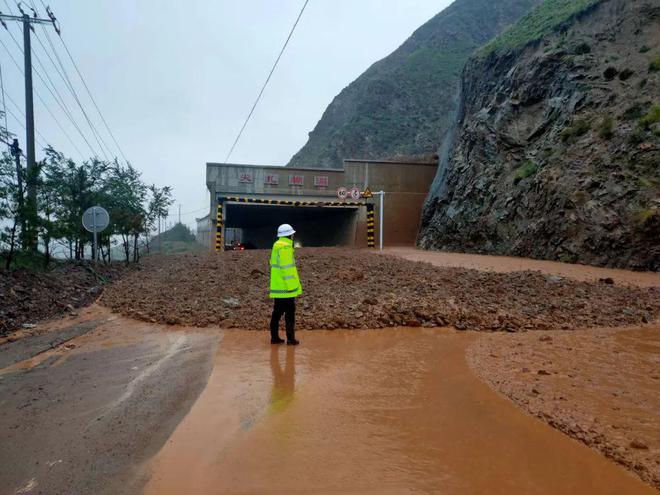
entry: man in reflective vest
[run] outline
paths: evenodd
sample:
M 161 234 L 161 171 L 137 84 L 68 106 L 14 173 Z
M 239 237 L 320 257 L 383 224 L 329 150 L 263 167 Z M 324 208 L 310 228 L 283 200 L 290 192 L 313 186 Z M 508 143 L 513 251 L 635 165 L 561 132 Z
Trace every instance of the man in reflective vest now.
M 296 231 L 288 224 L 279 225 L 277 233 L 278 239 L 273 246 L 270 261 L 271 272 L 270 281 L 270 298 L 274 298 L 274 306 L 270 324 L 271 344 L 279 344 L 285 341 L 278 336 L 280 318 L 285 314 L 287 345 L 298 345 L 299 341 L 295 339 L 295 298 L 303 292 L 295 265 L 294 256 L 293 236 Z

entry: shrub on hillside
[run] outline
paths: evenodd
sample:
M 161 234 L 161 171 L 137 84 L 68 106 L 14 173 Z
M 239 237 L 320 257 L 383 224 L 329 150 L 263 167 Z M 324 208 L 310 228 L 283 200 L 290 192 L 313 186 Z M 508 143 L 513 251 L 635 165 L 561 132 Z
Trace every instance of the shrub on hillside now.
M 518 168 L 515 173 L 514 184 L 516 184 L 522 180 L 531 176 L 535 174 L 538 170 L 538 165 L 532 161 L 528 161 Z
M 573 142 L 579 137 L 587 133 L 591 129 L 591 125 L 589 121 L 580 119 L 575 121 L 573 125 L 566 128 L 560 134 L 562 141 L 567 142 Z
M 649 67 L 649 71 L 652 72 L 656 72 L 660 71 L 660 55 L 650 62 Z
M 606 139 L 611 139 L 613 135 L 613 119 L 609 116 L 605 116 L 602 120 L 598 127 L 598 134 L 601 138 Z

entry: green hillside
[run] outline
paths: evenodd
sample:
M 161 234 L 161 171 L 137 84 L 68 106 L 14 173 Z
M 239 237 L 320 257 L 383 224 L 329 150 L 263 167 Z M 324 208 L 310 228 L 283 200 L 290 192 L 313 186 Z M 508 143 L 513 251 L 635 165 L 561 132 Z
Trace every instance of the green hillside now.
M 602 1 L 603 0 L 547 0 L 534 9 L 513 26 L 477 52 L 479 56 L 485 56 L 493 52 L 498 52 L 519 47 L 541 39 L 545 37 L 577 15 Z
M 380 158 L 393 155 L 410 155 L 435 152 L 440 144 L 442 135 L 449 126 L 457 105 L 460 77 L 464 64 L 472 53 L 536 6 L 541 0 L 458 0 L 419 28 L 393 53 L 373 65 L 339 94 L 328 107 L 304 146 L 289 162 L 289 166 L 341 167 L 343 158 Z

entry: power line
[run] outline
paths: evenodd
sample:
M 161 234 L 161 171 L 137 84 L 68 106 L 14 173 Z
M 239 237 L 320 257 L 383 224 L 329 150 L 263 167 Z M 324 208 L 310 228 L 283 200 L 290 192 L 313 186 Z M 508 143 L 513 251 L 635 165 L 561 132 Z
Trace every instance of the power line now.
M 292 36 L 309 1 L 310 0 L 305 0 L 305 1 L 291 30 L 285 42 L 258 95 L 252 107 L 228 153 L 225 162 L 228 162 L 231 155 L 250 119 L 261 97 L 285 50 Z
M 57 98 L 38 71 L 34 69 L 35 73 L 37 74 L 48 91 L 62 109 L 66 115 L 83 139 L 95 157 L 97 154 L 69 112 L 65 109 L 66 105 L 63 105 Z M 35 93 L 48 112 L 73 146 L 82 156 L 82 154 L 57 119 L 39 92 L 35 90 Z M 21 74 L 24 75 L 24 72 L 20 65 L 13 56 L 4 42 L 0 38 L 0 43 L 3 47 Z M 8 31 L 10 35 L 19 48 L 22 54 L 23 50 L 15 39 L 12 33 Z
M 53 89 L 48 85 L 39 71 L 34 67 L 34 71 L 56 102 L 61 108 L 65 115 L 81 136 L 94 156 L 98 155 L 91 145 L 75 120 L 72 113 L 68 108 L 63 98 L 57 89 L 37 53 L 35 51 L 34 55 L 37 63 L 45 74 Z M 95 133 L 96 131 L 79 102 L 74 90 L 69 86 L 66 87 L 72 93 L 86 120 L 92 131 L 92 134 L 96 140 L 103 155 L 107 161 L 108 157 L 105 152 L 104 149 Z M 23 53 L 23 49 L 8 28 L 6 29 L 21 53 Z M 34 30 L 35 38 L 43 45 L 43 44 Z M 7 0 L 4 1 L 13 16 L 11 9 L 8 4 Z M 68 83 L 65 80 L 65 85 Z M 49 57 L 51 56 L 46 52 Z
M 87 93 L 90 98 L 100 117 L 108 133 L 109 134 L 124 160 L 128 163 L 129 161 L 123 151 L 116 138 L 114 134 L 111 130 L 107 122 L 95 100 L 90 90 L 68 48 L 64 41 L 63 37 L 60 35 L 59 37 L 64 47 L 67 54 L 73 65 L 85 88 Z
M 37 96 L 44 107 L 50 115 L 56 124 L 73 147 L 79 154 L 84 161 L 85 157 L 75 143 L 71 138 L 44 100 L 40 93 L 35 91 L 36 96 Z M 0 38 L 0 43 L 8 54 L 21 73 L 23 73 L 20 66 L 6 46 Z
M 66 52 L 88 95 L 98 113 L 105 128 L 125 161 L 129 162 L 113 132 L 110 128 L 106 120 L 90 90 L 80 70 L 62 36 L 60 32 L 57 32 L 58 36 Z M 55 48 L 45 27 L 42 26 L 44 33 L 51 48 L 59 61 Z M 39 1 L 47 12 L 49 10 L 42 0 Z M 110 152 L 110 150 L 104 140 L 106 147 Z M 31 0 L 30 1 L 34 8 L 34 2 Z M 59 65 L 62 65 L 61 60 Z
M 10 94 L 5 92 L 6 96 L 7 99 L 12 103 L 19 114 L 25 119 L 25 114 L 22 110 L 20 106 L 11 96 Z M 42 141 L 47 143 L 49 140 L 45 138 L 41 132 L 37 129 L 35 127 L 35 130 L 36 134 L 40 137 Z
M 177 216 L 180 214 L 181 216 L 186 215 L 188 215 L 201 212 L 202 211 L 208 211 L 209 207 L 208 206 L 199 209 L 186 212 L 179 213 L 178 211 L 174 213 L 172 213 L 168 212 L 168 217 L 173 216 Z
M 92 122 L 91 122 L 79 100 L 74 88 L 70 84 L 68 76 L 64 71 L 65 85 L 72 95 L 73 95 L 74 99 L 82 112 L 84 117 L 87 122 L 98 145 L 105 159 L 108 160 L 108 156 L 105 151 L 103 144 L 101 143 L 102 139 L 99 140 L 98 132 Z M 34 35 L 44 49 L 51 62 L 54 63 L 50 55 L 45 49 L 45 48 L 35 30 Z M 56 57 L 59 62 L 59 58 L 55 52 Z M 62 77 L 61 73 L 57 71 L 60 76 Z M 41 29 L 45 29 L 43 25 Z M 37 60 L 41 63 L 37 56 Z
M 26 128 L 21 119 L 16 116 L 16 114 L 14 114 L 12 110 L 8 109 L 5 110 L 13 117 L 13 118 L 18 124 L 19 126 L 25 130 Z M 46 144 L 39 139 L 37 142 L 42 148 L 47 148 Z
M 9 133 L 8 132 L 7 109 L 5 99 L 5 94 L 3 78 L 2 73 L 2 66 L 0 63 L 0 87 L 2 94 L 2 98 L 3 110 L 5 125 L 5 132 Z M 9 146 L 9 143 L 6 144 Z

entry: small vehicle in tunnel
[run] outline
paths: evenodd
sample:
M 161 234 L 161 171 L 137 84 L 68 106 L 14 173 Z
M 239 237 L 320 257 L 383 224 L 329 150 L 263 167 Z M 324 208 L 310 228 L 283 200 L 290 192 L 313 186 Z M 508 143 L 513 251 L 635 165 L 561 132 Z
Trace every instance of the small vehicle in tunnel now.
M 228 245 L 224 248 L 228 251 L 240 251 L 247 250 L 256 249 L 256 247 L 253 243 L 249 242 L 241 243 L 243 242 L 235 242 L 233 243 Z

